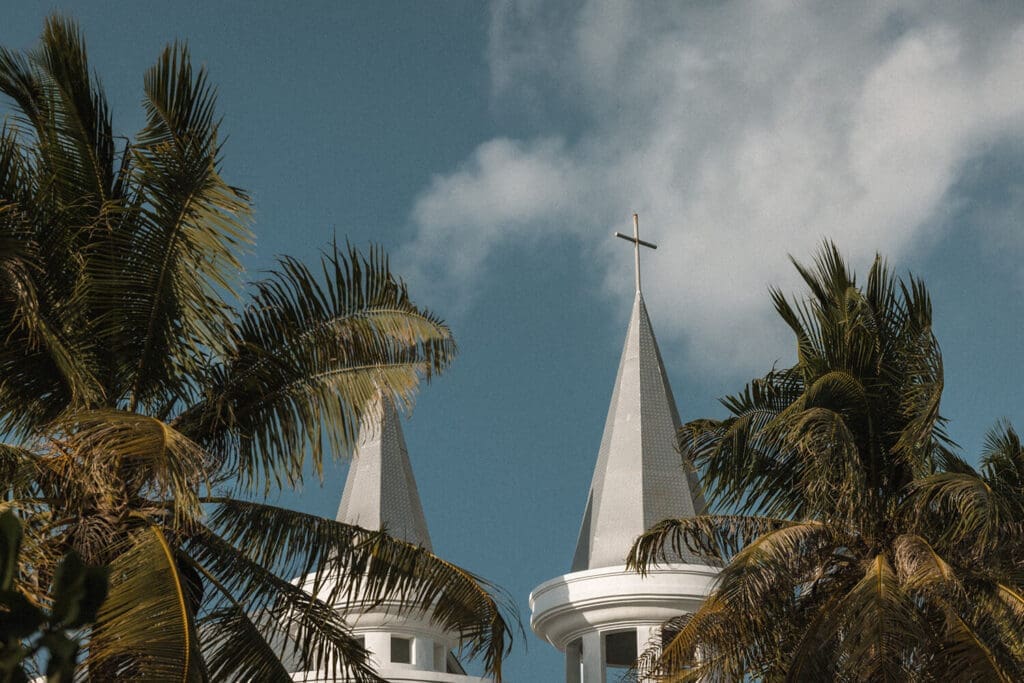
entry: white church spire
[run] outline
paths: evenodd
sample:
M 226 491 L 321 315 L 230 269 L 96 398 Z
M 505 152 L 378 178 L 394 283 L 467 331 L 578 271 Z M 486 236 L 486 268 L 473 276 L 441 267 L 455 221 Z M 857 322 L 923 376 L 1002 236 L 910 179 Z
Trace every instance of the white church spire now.
M 359 440 L 353 456 L 336 519 L 342 522 L 373 530 L 384 530 L 390 535 L 432 551 L 432 545 L 408 454 L 399 416 L 392 401 L 379 395 L 361 422 Z M 363 642 L 381 679 L 398 683 L 488 683 L 489 679 L 467 675 L 454 652 L 460 645 L 460 633 L 444 631 L 427 610 L 394 599 L 368 604 L 358 595 L 331 605 L 341 614 L 352 634 Z M 303 588 L 322 596 L 330 595 L 332 586 L 317 584 L 314 573 L 304 578 Z M 328 679 L 319 671 L 304 671 L 292 674 L 292 680 L 313 683 Z
M 648 528 L 663 519 L 692 516 L 703 509 L 703 500 L 691 466 L 680 454 L 677 447 L 677 435 L 681 425 L 675 401 L 667 377 L 642 294 L 639 255 L 641 245 L 654 249 L 658 246 L 640 239 L 638 214 L 633 213 L 633 237 L 616 232 L 615 236 L 634 243 L 636 293 L 630 320 L 572 565 L 572 571 L 623 564 L 633 541 Z M 700 562 L 696 557 L 676 558 L 688 562 Z
M 719 569 L 688 553 L 672 558 L 642 575 L 625 567 L 626 556 L 637 536 L 662 519 L 692 516 L 703 511 L 704 504 L 693 468 L 676 448 L 679 416 L 641 291 L 639 246 L 657 247 L 639 239 L 638 219 L 635 213 L 633 237 L 614 233 L 634 244 L 636 290 L 632 312 L 570 573 L 552 579 L 535 588 L 530 597 L 531 626 L 538 635 L 566 654 L 565 682 L 570 683 L 607 683 L 615 678 L 608 670 L 619 669 L 624 673 L 646 649 L 663 643 L 662 625 L 671 618 L 695 611 L 711 591 Z
M 392 536 L 432 550 L 431 541 L 398 415 L 392 400 L 379 395 L 361 425 L 360 436 L 349 470 L 336 520 L 374 530 L 384 529 Z
M 623 564 L 633 541 L 648 528 L 663 519 L 692 516 L 703 510 L 703 501 L 692 467 L 679 453 L 677 443 L 680 420 L 642 294 L 638 289 L 635 299 L 573 561 L 572 571 Z M 697 557 L 678 558 L 686 562 L 699 562 Z

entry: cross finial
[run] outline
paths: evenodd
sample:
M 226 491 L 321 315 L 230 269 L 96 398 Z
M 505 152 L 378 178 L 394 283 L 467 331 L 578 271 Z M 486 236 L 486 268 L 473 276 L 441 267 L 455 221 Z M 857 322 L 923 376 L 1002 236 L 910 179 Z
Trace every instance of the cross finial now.
M 633 213 L 633 235 L 631 236 L 616 232 L 613 234 L 617 237 L 624 239 L 633 243 L 635 251 L 635 281 L 637 294 L 641 292 L 641 285 L 639 247 L 642 245 L 656 250 L 658 245 L 639 239 L 639 227 L 638 214 Z

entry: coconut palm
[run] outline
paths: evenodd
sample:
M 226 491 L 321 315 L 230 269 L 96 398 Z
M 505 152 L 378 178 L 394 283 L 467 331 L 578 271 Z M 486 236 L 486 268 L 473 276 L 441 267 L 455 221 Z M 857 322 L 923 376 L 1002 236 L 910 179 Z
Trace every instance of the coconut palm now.
M 643 674 L 667 680 L 920 680 L 1020 680 L 1024 675 L 1024 600 L 1021 596 L 1019 524 L 1023 521 L 1017 463 L 1024 463 L 1019 450 L 989 461 L 982 477 L 953 454 L 939 409 L 943 383 L 942 360 L 933 331 L 930 299 L 920 279 L 897 279 L 877 257 L 862 289 L 834 246 L 828 244 L 810 268 L 794 262 L 811 295 L 793 303 L 777 290 L 771 292 L 776 310 L 797 337 L 797 364 L 769 373 L 723 401 L 731 416 L 721 420 L 697 420 L 683 428 L 681 445 L 703 471 L 703 482 L 716 509 L 730 512 L 663 521 L 644 534 L 633 547 L 629 563 L 643 571 L 684 546 L 724 563 L 716 588 L 699 611 L 672 624 L 679 634 L 660 651 L 649 651 L 639 664 Z
M 915 506 L 924 524 L 946 522 L 938 539 L 943 551 L 962 554 L 979 561 L 984 560 L 992 571 L 1013 572 L 1024 565 L 1024 538 L 1020 528 L 1024 520 L 1024 446 L 1014 427 L 1004 422 L 988 432 L 978 469 L 957 458 L 948 458 L 943 471 L 914 482 Z
M 283 657 L 347 680 L 377 680 L 361 647 L 332 606 L 340 601 L 398 599 L 431 613 L 439 625 L 462 636 L 464 646 L 498 677 L 511 641 L 503 610 L 485 582 L 421 549 L 385 535 L 257 502 L 258 495 L 300 483 L 310 465 L 319 476 L 323 459 L 352 449 L 360 420 L 379 392 L 407 403 L 419 381 L 447 368 L 456 350 L 449 330 L 439 318 L 415 306 L 379 250 L 328 249 L 316 271 L 285 257 L 266 278 L 243 289 L 239 252 L 250 243 L 248 197 L 220 176 L 221 141 L 213 91 L 203 70 L 194 71 L 184 45 L 168 46 L 144 78 L 145 125 L 133 141 L 115 136 L 106 99 L 89 68 L 82 36 L 70 20 L 48 18 L 39 47 L 25 54 L 0 49 L 0 90 L 12 103 L 0 133 L 0 434 L 5 503 L 27 523 L 19 585 L 31 599 L 42 603 L 58 558 L 72 548 L 90 563 L 110 565 L 110 593 L 91 632 L 86 670 L 94 680 L 289 680 Z M 323 590 L 313 597 L 290 580 L 308 573 Z

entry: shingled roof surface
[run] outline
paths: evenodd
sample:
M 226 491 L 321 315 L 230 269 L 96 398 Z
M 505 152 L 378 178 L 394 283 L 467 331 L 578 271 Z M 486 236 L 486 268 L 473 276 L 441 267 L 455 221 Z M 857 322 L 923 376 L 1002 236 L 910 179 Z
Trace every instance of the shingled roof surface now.
M 391 400 L 379 399 L 362 424 L 359 441 L 350 467 L 336 519 L 341 522 L 376 530 L 383 529 L 393 536 L 432 550 L 430 537 L 409 458 L 399 417 Z
M 680 419 L 642 295 L 638 290 L 632 312 L 571 570 L 575 571 L 622 565 L 634 540 L 649 527 L 663 519 L 693 516 L 703 510 L 704 504 L 693 468 L 685 462 L 676 448 Z M 708 563 L 689 552 L 680 557 L 669 557 L 671 561 L 700 564 Z

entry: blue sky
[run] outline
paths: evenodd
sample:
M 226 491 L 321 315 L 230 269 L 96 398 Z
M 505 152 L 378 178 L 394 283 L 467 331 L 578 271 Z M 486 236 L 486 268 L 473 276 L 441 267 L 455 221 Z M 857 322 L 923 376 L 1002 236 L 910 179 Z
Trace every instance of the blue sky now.
M 256 272 L 283 252 L 310 261 L 332 237 L 386 246 L 418 299 L 451 322 L 462 351 L 453 370 L 424 388 L 405 432 L 436 552 L 506 587 L 519 601 L 525 623 L 530 588 L 568 570 L 633 296 L 629 246 L 610 236 L 639 211 L 642 235 L 661 247 L 644 255 L 645 294 L 683 419 L 721 415 L 715 399 L 794 354 L 782 324 L 772 316 L 766 287 L 797 288 L 787 253 L 806 259 L 823 237 L 833 238 L 863 273 L 876 250 L 925 279 L 932 293 L 947 379 L 943 411 L 969 458 L 978 452 L 986 429 L 1003 416 L 1024 425 L 1020 386 L 1024 380 L 1024 233 L 1019 225 L 1024 194 L 1024 6 L 1016 3 L 498 3 L 413 3 L 109 2 L 76 4 L 20 3 L 4 9 L 0 45 L 31 47 L 48 12 L 55 8 L 79 19 L 123 135 L 139 129 L 142 74 L 168 40 L 185 39 L 218 86 L 226 133 L 225 176 L 255 196 L 257 246 L 246 262 Z M 555 650 L 528 634 L 507 664 L 511 681 L 558 681 L 563 666 Z M 332 516 L 340 498 L 344 465 L 280 503 Z

